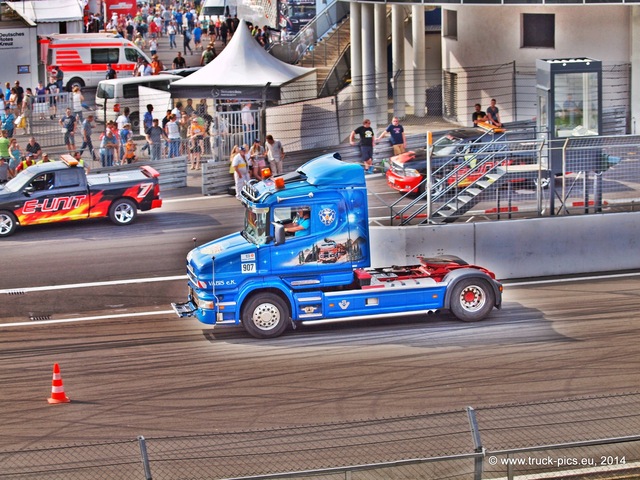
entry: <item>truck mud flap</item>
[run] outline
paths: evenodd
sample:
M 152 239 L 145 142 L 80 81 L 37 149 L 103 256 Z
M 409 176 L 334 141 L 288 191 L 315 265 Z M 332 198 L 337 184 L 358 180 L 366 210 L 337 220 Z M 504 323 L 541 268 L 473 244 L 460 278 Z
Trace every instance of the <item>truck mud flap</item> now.
M 183 303 L 172 303 L 171 305 L 176 314 L 181 318 L 194 316 L 195 311 L 196 313 L 197 307 L 191 302 L 190 301 Z

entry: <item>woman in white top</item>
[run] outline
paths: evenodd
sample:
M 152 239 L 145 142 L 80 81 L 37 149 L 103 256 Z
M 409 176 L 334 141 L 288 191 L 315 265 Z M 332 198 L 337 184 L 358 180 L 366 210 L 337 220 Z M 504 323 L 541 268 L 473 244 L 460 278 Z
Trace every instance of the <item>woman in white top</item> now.
M 81 88 L 77 85 L 73 87 L 72 94 L 72 98 L 73 112 L 76 117 L 76 122 L 80 123 L 83 121 L 82 106 L 84 102 L 84 98 L 81 92 Z
M 165 126 L 165 132 L 168 138 L 169 146 L 169 158 L 173 158 L 178 156 L 180 151 L 181 136 L 180 135 L 180 127 L 176 120 L 176 115 L 172 113 L 170 119 Z

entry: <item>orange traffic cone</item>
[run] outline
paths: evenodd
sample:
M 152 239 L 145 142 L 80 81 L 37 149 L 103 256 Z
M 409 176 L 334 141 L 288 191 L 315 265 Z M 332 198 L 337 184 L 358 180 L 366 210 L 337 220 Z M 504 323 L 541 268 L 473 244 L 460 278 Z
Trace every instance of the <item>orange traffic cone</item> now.
M 63 382 L 61 377 L 59 365 L 56 363 L 53 368 L 52 391 L 51 396 L 48 400 L 49 405 L 50 404 L 67 403 L 71 401 L 64 392 Z

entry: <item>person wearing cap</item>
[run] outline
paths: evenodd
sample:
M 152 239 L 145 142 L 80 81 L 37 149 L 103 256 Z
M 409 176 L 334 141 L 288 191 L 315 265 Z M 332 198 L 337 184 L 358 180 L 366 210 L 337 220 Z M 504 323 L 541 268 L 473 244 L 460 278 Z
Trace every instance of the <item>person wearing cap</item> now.
M 261 146 L 259 138 L 255 138 L 253 143 L 249 151 L 250 159 L 251 173 L 252 177 L 258 180 L 262 180 L 262 169 L 266 166 L 265 157 L 265 149 Z
M 116 79 L 117 77 L 117 73 L 115 69 L 113 69 L 112 65 L 109 63 L 107 64 L 106 79 Z
M 188 128 L 187 134 L 189 139 L 190 145 L 191 169 L 200 169 L 201 156 L 203 149 L 204 137 L 206 133 L 206 128 L 202 119 L 197 117 L 193 117 Z
M 154 54 L 152 57 L 151 70 L 152 68 L 152 75 L 158 75 L 164 68 L 163 64 L 159 59 L 158 55 Z
M 246 145 L 239 146 L 239 151 L 233 159 L 231 165 L 234 170 L 234 174 L 236 197 L 240 200 L 242 188 L 250 180 L 248 164 L 248 149 Z
M 15 169 L 15 173 L 16 175 L 27 168 L 36 164 L 36 161 L 34 160 L 32 155 L 28 155 L 28 156 L 23 159 L 23 160 L 19 162 Z

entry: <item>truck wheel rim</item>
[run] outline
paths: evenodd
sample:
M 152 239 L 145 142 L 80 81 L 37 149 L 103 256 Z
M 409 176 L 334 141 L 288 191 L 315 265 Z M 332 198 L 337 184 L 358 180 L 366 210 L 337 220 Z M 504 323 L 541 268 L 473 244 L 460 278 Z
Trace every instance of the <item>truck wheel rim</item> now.
M 4 235 L 8 234 L 11 229 L 13 224 L 11 218 L 7 215 L 2 214 L 4 215 L 0 215 L 0 234 Z
M 280 311 L 276 306 L 270 303 L 264 303 L 257 306 L 254 311 L 252 316 L 252 320 L 255 326 L 261 330 L 270 330 L 276 327 L 280 321 Z
M 133 208 L 129 205 L 123 203 L 116 208 L 115 212 L 115 216 L 119 223 L 127 223 L 131 221 L 133 217 L 134 213 Z
M 461 291 L 460 296 L 460 303 L 462 307 L 466 310 L 470 312 L 474 312 L 482 309 L 486 302 L 486 296 L 484 291 L 480 288 L 474 285 L 471 285 L 466 287 Z

